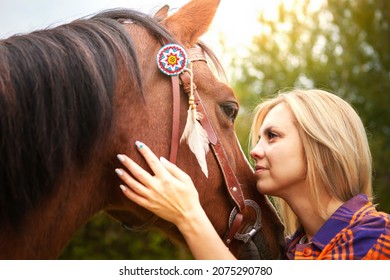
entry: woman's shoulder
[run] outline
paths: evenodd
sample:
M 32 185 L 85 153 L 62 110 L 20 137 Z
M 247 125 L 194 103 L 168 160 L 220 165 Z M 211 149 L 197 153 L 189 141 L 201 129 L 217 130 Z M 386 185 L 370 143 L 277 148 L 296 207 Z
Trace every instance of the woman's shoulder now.
M 377 211 L 376 207 L 370 202 L 368 201 L 353 214 L 349 223 L 349 225 L 346 229 L 353 233 L 354 240 L 360 238 L 361 236 L 363 240 L 367 238 L 379 238 L 380 235 L 385 235 L 389 236 L 390 232 L 390 216 L 388 213 Z
M 367 202 L 367 203 L 354 213 L 350 221 L 350 227 L 353 228 L 358 227 L 362 227 L 362 230 L 371 230 L 376 229 L 389 230 L 390 226 L 390 214 L 377 210 L 375 206 L 371 202 Z
M 390 215 L 383 212 L 374 211 L 367 213 L 363 216 L 350 224 L 347 229 L 353 232 L 354 239 L 361 237 L 364 239 L 372 237 L 373 238 L 379 238 L 380 235 L 390 235 Z
M 390 257 L 389 251 L 390 245 L 390 216 L 388 213 L 377 211 L 374 206 L 366 208 L 366 211 L 357 211 L 355 219 L 352 219 L 350 225 L 343 232 L 344 238 L 340 238 L 338 242 L 349 243 L 349 247 L 353 247 L 355 257 L 359 259 L 389 259 Z
M 389 259 L 390 237 L 390 215 L 383 212 L 377 211 L 374 205 L 366 199 L 365 195 L 360 195 L 344 204 L 331 218 L 322 230 L 322 234 L 317 236 L 322 237 L 326 232 L 329 239 L 318 239 L 325 245 L 323 249 L 325 254 L 334 256 L 335 259 Z M 333 232 L 338 232 L 331 238 Z
M 360 222 L 354 225 L 353 236 L 353 242 L 355 250 L 361 251 L 361 259 L 390 259 L 390 215 L 386 213 L 382 212 L 371 212 L 366 215 Z M 359 251 L 355 252 L 359 255 Z

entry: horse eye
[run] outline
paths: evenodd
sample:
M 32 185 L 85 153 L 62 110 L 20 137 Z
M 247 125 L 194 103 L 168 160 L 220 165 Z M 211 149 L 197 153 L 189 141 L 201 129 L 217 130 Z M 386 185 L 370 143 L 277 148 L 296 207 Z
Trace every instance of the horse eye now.
M 234 122 L 237 116 L 238 112 L 238 105 L 233 103 L 228 103 L 230 104 L 225 104 L 221 105 L 221 107 L 225 115 L 233 122 Z

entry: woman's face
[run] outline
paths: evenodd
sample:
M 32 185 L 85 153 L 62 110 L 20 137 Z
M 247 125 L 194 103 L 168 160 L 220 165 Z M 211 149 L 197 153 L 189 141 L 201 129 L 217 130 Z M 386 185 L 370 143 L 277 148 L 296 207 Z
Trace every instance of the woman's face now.
M 301 188 L 305 187 L 306 169 L 302 142 L 295 124 L 293 114 L 286 104 L 280 103 L 270 110 L 261 126 L 259 133 L 259 141 L 250 153 L 250 155 L 255 161 L 255 176 L 257 180 L 256 186 L 258 191 L 264 194 L 276 196 L 286 199 L 298 191 L 305 191 Z

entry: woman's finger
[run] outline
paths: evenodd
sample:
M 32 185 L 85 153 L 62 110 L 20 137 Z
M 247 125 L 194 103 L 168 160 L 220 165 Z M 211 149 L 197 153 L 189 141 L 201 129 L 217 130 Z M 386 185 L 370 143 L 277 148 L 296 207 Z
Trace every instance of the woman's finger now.
M 126 197 L 140 206 L 146 208 L 149 204 L 148 200 L 142 196 L 135 192 L 130 188 L 127 186 L 121 184 L 120 187 L 122 191 L 125 195 Z
M 130 158 L 125 155 L 121 154 L 120 154 L 116 156 L 121 162 L 128 170 L 136 180 L 137 180 L 147 187 L 155 185 L 154 184 L 154 179 L 152 175 L 141 167 L 135 162 Z
M 122 169 L 118 168 L 114 170 L 116 173 L 122 180 L 132 191 L 138 195 L 147 199 L 149 198 L 149 193 L 150 191 L 146 187 L 136 180 L 130 175 Z
M 191 180 L 190 176 L 174 164 L 169 161 L 165 158 L 164 157 L 160 157 L 160 161 L 173 177 L 174 177 L 180 181 L 185 182 Z
M 118 155 L 118 158 L 128 170 L 116 169 L 118 175 L 128 187 L 123 184 L 121 188 L 128 198 L 164 219 L 176 224 L 193 211 L 194 207 L 201 209 L 198 193 L 190 177 L 176 166 L 164 159 L 159 160 L 150 150 L 149 148 L 141 143 L 137 142 L 137 146 L 147 161 L 151 168 L 156 165 L 158 167 L 154 169 L 157 174 L 153 176 L 128 157 L 125 155 Z M 153 162 L 157 159 L 158 162 Z
M 198 192 L 190 176 L 174 164 L 170 162 L 166 159 L 164 157 L 160 157 L 160 160 L 165 167 L 168 171 L 180 184 L 175 184 L 178 186 L 182 186 L 176 188 L 175 192 L 180 193 L 182 198 L 188 196 L 192 199 L 197 199 L 198 201 Z
M 135 144 L 141 154 L 145 159 L 147 163 L 157 177 L 160 177 L 167 174 L 165 167 L 162 164 L 155 154 L 151 151 L 149 147 L 143 143 L 139 141 L 136 141 Z

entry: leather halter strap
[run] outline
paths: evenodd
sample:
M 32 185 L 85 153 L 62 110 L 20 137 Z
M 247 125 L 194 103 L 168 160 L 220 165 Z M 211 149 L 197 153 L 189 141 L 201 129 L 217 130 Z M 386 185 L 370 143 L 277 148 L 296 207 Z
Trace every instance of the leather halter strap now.
M 191 89 L 189 88 L 192 86 L 194 87 L 193 92 L 197 109 L 203 116 L 200 122 L 206 131 L 213 151 L 217 159 L 224 177 L 228 192 L 234 203 L 238 208 L 240 213 L 245 207 L 244 198 L 239 182 L 237 178 L 234 173 L 230 165 L 225 151 L 219 139 L 211 122 L 210 122 L 208 114 L 202 101 L 200 98 L 195 86 L 191 81 L 190 75 L 186 72 L 179 75 L 182 82 L 183 88 L 186 93 L 189 93 Z
M 171 79 L 172 90 L 173 94 L 172 97 L 173 111 L 172 124 L 171 141 L 170 154 L 169 158 L 171 163 L 176 163 L 179 141 L 180 135 L 179 137 L 180 117 L 180 86 L 179 77 L 177 76 L 172 76 Z
M 191 87 L 193 87 L 193 92 L 197 109 L 204 117 L 199 121 L 206 131 L 213 151 L 217 159 L 224 177 L 228 192 L 238 209 L 240 213 L 245 207 L 244 197 L 239 182 L 230 165 L 225 151 L 218 137 L 212 124 L 209 119 L 209 117 L 204 105 L 188 72 L 182 72 L 180 76 L 184 92 L 188 94 L 191 92 Z M 173 104 L 172 134 L 170 156 L 170 161 L 176 164 L 178 145 L 179 147 L 180 103 L 180 86 L 178 76 L 172 76 Z M 198 47 L 195 47 L 188 50 L 190 62 L 201 61 L 208 62 L 202 49 Z
M 242 211 L 246 206 L 244 197 L 241 186 L 230 165 L 228 158 L 220 140 L 209 118 L 208 114 L 204 105 L 188 72 L 183 72 L 180 76 L 184 92 L 189 95 L 191 91 L 191 87 L 193 87 L 193 93 L 197 109 L 204 117 L 199 121 L 207 133 L 211 148 L 218 162 L 222 172 L 229 195 L 235 205 L 234 209 L 238 209 L 236 215 L 233 217 L 229 228 L 225 234 L 224 239 L 225 244 L 229 246 L 239 229 L 243 220 L 243 216 Z M 191 62 L 198 61 L 203 61 L 207 62 L 204 52 L 201 48 L 195 47 L 188 51 Z
M 180 136 L 179 134 L 180 120 L 180 85 L 179 76 L 171 76 L 171 82 L 173 95 L 172 96 L 173 111 L 172 124 L 171 141 L 170 154 L 169 158 L 171 163 L 176 163 Z M 207 60 L 202 49 L 198 47 L 195 47 L 188 50 L 188 55 L 191 62 L 199 61 L 203 61 L 207 63 Z

